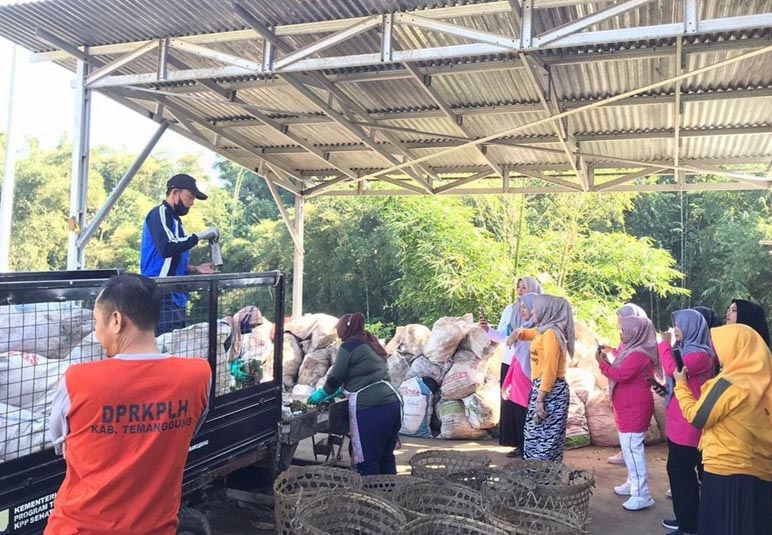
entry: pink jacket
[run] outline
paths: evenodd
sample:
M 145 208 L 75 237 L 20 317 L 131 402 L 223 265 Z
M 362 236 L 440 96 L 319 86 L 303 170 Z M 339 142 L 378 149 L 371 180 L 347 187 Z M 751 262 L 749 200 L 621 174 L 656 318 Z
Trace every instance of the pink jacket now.
M 532 380 L 524 372 L 517 359 L 512 359 L 506 376 L 502 386 L 504 390 L 509 389 L 508 400 L 522 407 L 528 407 L 532 384 Z M 531 343 L 524 341 L 519 341 L 518 343 Z
M 645 353 L 635 352 L 628 355 L 619 367 L 613 367 L 609 362 L 601 362 L 600 367 L 602 373 L 611 380 L 616 382 L 611 399 L 618 431 L 624 433 L 644 433 L 648 430 L 654 409 L 654 404 L 651 389 L 646 379 L 653 376 L 653 363 Z
M 677 398 L 673 396 L 666 409 L 666 434 L 668 439 L 674 443 L 682 446 L 697 447 L 701 437 L 701 431 L 693 426 L 684 418 Z M 682 356 L 684 364 L 689 373 L 687 384 L 695 399 L 699 399 L 702 385 L 711 377 L 713 370 L 713 358 L 706 352 L 694 352 Z M 660 342 L 658 349 L 665 376 L 672 377 L 676 366 L 671 346 L 666 342 Z

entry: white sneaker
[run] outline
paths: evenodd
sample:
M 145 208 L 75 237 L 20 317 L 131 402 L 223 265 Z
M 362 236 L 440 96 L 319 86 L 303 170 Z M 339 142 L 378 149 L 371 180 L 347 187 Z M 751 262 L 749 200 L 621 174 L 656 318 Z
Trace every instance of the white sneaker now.
M 625 484 L 617 486 L 614 487 L 614 490 L 615 494 L 622 496 L 631 496 L 631 486 L 629 482 L 626 482 Z
M 623 508 L 630 511 L 636 511 L 645 509 L 650 507 L 654 505 L 655 501 L 650 497 L 632 497 L 623 503 Z
M 668 490 L 666 493 L 666 497 L 672 499 L 672 491 L 673 490 L 669 489 Z
M 626 464 L 624 459 L 623 452 L 621 451 L 616 454 L 612 456 L 608 457 L 607 462 L 613 465 L 624 465 Z

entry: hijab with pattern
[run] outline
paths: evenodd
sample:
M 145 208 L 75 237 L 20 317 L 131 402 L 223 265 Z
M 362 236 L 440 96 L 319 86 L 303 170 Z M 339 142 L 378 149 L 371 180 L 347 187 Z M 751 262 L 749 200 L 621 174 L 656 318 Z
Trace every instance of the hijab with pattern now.
M 610 366 L 619 368 L 631 353 L 644 353 L 652 362 L 655 373 L 660 367 L 655 329 L 651 321 L 647 317 L 632 316 L 620 317 L 620 329 L 626 341 L 623 348 Z M 613 392 L 616 382 L 609 380 L 609 397 Z
M 350 339 L 357 339 L 367 344 L 380 356 L 385 360 L 388 359 L 388 353 L 375 336 L 364 329 L 365 325 L 365 318 L 363 314 L 359 313 L 353 314 L 346 314 L 341 317 L 336 326 L 337 333 L 340 339 L 344 342 Z
M 548 330 L 552 330 L 556 336 L 562 349 L 566 350 L 571 358 L 573 358 L 575 346 L 575 337 L 573 316 L 570 304 L 565 298 L 548 295 L 535 295 L 533 299 L 535 303 L 533 309 L 536 313 L 537 327 L 538 332 L 542 334 Z
M 739 299 L 735 299 L 731 302 L 736 305 L 737 311 L 737 323 L 748 325 L 756 331 L 763 339 L 768 346 L 770 345 L 770 339 L 765 310 L 761 305 L 747 300 Z

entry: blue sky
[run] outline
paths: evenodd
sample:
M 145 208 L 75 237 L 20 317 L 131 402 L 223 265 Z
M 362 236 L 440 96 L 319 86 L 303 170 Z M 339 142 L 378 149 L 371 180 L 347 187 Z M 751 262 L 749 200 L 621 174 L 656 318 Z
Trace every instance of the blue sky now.
M 30 52 L 17 46 L 16 90 L 14 97 L 14 136 L 18 141 L 31 137 L 38 138 L 46 147 L 55 146 L 65 132 L 71 136 L 73 125 L 74 95 L 71 84 L 75 74 L 52 63 L 33 63 L 29 60 Z M 91 146 L 105 145 L 136 153 L 142 149 L 157 127 L 152 121 L 97 94 L 93 100 L 92 111 Z M 154 155 L 162 151 L 174 155 L 191 153 L 201 156 L 203 169 L 210 169 L 216 154 L 168 130 L 155 149 Z M 0 131 L 6 131 L 12 49 L 11 42 L 0 38 Z M 19 141 L 16 146 L 23 146 L 23 141 Z

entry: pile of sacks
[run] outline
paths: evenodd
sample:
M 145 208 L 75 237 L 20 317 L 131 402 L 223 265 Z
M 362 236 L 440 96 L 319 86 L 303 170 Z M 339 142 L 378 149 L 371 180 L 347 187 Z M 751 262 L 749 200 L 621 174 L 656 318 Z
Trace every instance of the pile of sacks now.
M 498 372 L 500 365 L 500 352 L 490 341 L 486 333 L 473 322 L 471 313 L 461 317 L 444 317 L 435 322 L 432 329 L 416 324 L 399 327 L 394 337 L 386 346 L 389 357 L 388 363 L 391 382 L 401 393 L 404 403 L 404 414 L 401 434 L 409 436 L 429 437 L 437 435 L 447 439 L 479 439 L 488 436 L 487 430 L 496 427 L 499 421 L 500 395 Z
M 285 324 L 283 352 L 283 375 L 282 382 L 285 389 L 298 396 L 308 396 L 323 385 L 334 362 L 340 345 L 335 327 L 338 321 L 336 317 L 324 314 L 307 314 L 298 318 L 290 318 Z
M 96 343 L 98 350 L 89 346 L 89 336 L 93 337 L 93 320 L 92 311 L 69 303 L 40 303 L 40 304 L 0 306 L 0 463 L 41 450 L 49 446 L 45 431 L 58 381 L 70 364 L 101 358 L 101 347 Z

